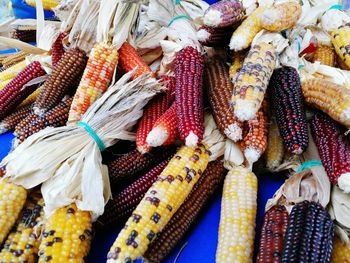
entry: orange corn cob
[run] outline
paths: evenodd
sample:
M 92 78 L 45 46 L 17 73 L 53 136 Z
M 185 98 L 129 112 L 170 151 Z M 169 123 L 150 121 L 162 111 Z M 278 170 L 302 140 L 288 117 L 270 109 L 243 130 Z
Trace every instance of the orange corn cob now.
M 331 263 L 350 263 L 350 249 L 347 245 L 342 242 L 340 238 L 336 236 L 334 240 L 334 247 L 332 259 Z
M 313 56 L 313 62 L 319 61 L 321 64 L 329 66 L 334 67 L 335 65 L 336 54 L 334 48 L 330 46 L 324 45 L 320 45 L 316 50 Z

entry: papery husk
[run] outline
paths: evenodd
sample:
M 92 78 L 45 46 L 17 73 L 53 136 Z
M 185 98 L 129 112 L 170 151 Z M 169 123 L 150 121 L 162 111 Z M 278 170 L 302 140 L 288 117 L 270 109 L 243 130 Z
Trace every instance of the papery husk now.
M 56 17 L 57 17 L 62 21 L 61 26 L 61 32 L 69 32 L 72 28 L 77 17 L 79 13 L 84 0 L 62 0 L 59 5 L 54 8 L 53 9 L 54 12 Z
M 320 24 L 321 28 L 329 32 L 331 32 L 335 30 L 341 26 L 346 24 L 350 22 L 350 16 L 346 13 L 340 10 L 334 9 L 330 9 L 332 10 L 327 10 L 322 16 Z
M 42 183 L 42 192 L 45 202 L 45 211 L 47 217 L 56 209 L 70 204 L 75 203 L 80 210 L 91 211 L 95 220 L 104 210 L 104 206 L 111 196 L 108 175 L 106 168 L 102 163 L 102 157 L 97 144 L 85 129 L 79 126 L 66 126 L 57 128 L 47 128 L 31 136 L 14 150 L 1 162 L 0 166 L 6 166 L 6 177 L 13 183 L 30 189 Z M 157 81 L 149 82 L 149 73 L 129 82 L 130 77 L 134 74 L 135 70 L 126 74 L 115 84 L 110 87 L 88 110 L 82 117 L 81 121 L 88 124 L 104 143 L 105 147 L 109 147 L 121 139 L 126 140 L 134 140 L 135 136 L 131 130 L 143 113 L 143 108 L 152 97 L 163 88 Z
M 11 24 L 14 20 L 14 18 L 12 17 L 10 17 L 6 19 L 0 23 L 0 36 L 6 37 L 10 37 L 10 35 L 11 31 L 12 31 L 10 26 Z M 0 51 L 1 49 L 1 43 L 0 45 Z
M 118 0 L 102 0 L 100 5 L 98 19 L 96 37 L 96 42 L 101 42 L 108 43 L 109 39 L 109 31 L 111 27 L 114 17 L 117 6 Z
M 239 143 L 234 142 L 229 139 L 226 139 L 225 146 L 224 160 L 224 164 L 225 168 L 229 170 L 234 168 L 235 166 L 239 166 L 243 164 L 244 162 L 244 156 L 241 149 L 239 145 Z
M 261 30 L 254 38 L 252 42 L 252 45 L 255 45 L 263 42 L 272 44 L 274 47 L 277 54 L 279 54 L 289 45 L 288 43 L 288 39 L 284 38 L 280 33 L 273 33 L 266 30 Z
M 209 148 L 211 154 L 209 157 L 209 161 L 213 161 L 220 157 L 220 156 L 224 155 L 225 149 L 225 139 L 217 127 L 213 117 L 210 113 L 205 113 L 204 123 L 205 131 L 204 129 L 203 141 Z
M 303 26 L 303 27 L 311 25 L 316 25 L 318 21 L 322 16 L 333 4 L 327 3 L 322 2 L 324 1 L 320 1 L 316 0 L 315 5 L 310 5 L 309 0 L 302 0 L 303 3 L 302 8 L 302 14 L 297 23 L 299 26 Z M 332 2 L 336 2 L 338 1 L 334 1 Z
M 204 1 L 200 0 L 183 0 L 179 2 L 181 6 L 189 17 L 193 20 L 197 20 L 203 16 L 205 12 L 209 7 L 209 4 Z
M 16 39 L 4 37 L 0 36 L 0 50 L 7 49 L 19 49 L 27 53 L 36 54 L 43 54 L 47 53 L 47 51 L 29 44 Z
M 37 47 L 47 51 L 50 51 L 53 44 L 56 40 L 60 33 L 59 29 L 59 25 L 56 26 L 52 24 L 46 24 L 39 38 L 39 40 L 37 43 Z

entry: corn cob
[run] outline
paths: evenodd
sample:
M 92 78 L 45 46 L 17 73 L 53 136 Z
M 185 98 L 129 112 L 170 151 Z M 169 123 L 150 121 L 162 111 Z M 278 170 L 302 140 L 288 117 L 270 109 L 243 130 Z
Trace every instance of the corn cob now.
M 284 247 L 282 255 L 282 263 L 291 262 L 331 262 L 331 258 L 333 249 L 334 227 L 331 217 L 321 205 L 314 202 L 304 201 L 303 202 L 296 204 L 293 208 L 289 216 L 288 224 L 285 236 Z
M 234 52 L 233 59 L 233 60 L 229 69 L 229 76 L 232 83 L 235 84 L 236 79 L 238 75 L 239 71 L 241 68 L 243 64 L 243 61 L 245 57 L 245 53 L 243 52 Z
M 87 59 L 84 52 L 76 48 L 68 50 L 63 56 L 62 59 L 58 62 L 54 68 L 52 73 L 41 88 L 41 91 L 35 102 L 33 109 L 36 114 L 41 115 L 46 111 L 59 103 L 64 96 L 68 92 L 70 87 L 72 86 L 82 73 L 86 65 Z
M 19 109 L 19 107 L 23 107 L 34 103 L 37 97 L 40 93 L 40 89 L 42 88 L 39 87 L 32 93 L 23 101 L 21 103 L 18 107 Z
M 331 35 L 331 40 L 336 52 L 341 59 L 347 66 L 348 67 L 350 67 L 350 52 L 349 48 L 350 40 L 350 33 L 349 35 L 350 29 L 350 25 L 346 25 L 342 26 L 335 30 L 330 33 Z
M 13 65 L 22 61 L 24 61 L 25 57 L 29 54 L 23 51 L 21 51 L 12 54 L 5 58 L 1 61 L 1 64 L 7 68 Z
M 46 10 L 53 10 L 53 8 L 55 8 L 59 3 L 58 1 L 52 0 L 44 0 L 42 1 L 43 9 Z M 36 7 L 36 3 L 35 0 L 25 0 L 25 3 L 30 6 L 35 7 Z
M 27 65 L 26 61 L 21 61 L 12 66 L 1 72 L 0 73 L 0 81 L 2 82 L 7 80 L 11 80 L 15 78 L 19 73 L 25 69 Z
M 167 89 L 166 93 L 160 94 L 158 95 L 149 102 L 144 109 L 143 115 L 138 124 L 136 135 L 136 144 L 137 148 L 141 153 L 145 153 L 151 151 L 151 146 L 154 147 L 162 145 L 165 140 L 161 143 L 157 145 L 150 145 L 147 141 L 147 137 L 150 133 L 154 126 L 156 122 L 171 106 L 175 99 L 175 77 L 162 76 L 162 81 L 167 83 L 166 85 Z M 170 117 L 176 118 L 175 114 Z M 176 121 L 175 123 L 175 134 L 176 132 Z
M 4 88 L 5 86 L 6 88 L 6 85 L 10 83 L 12 79 L 8 79 L 10 80 L 7 80 L 0 82 L 0 90 Z
M 350 249 L 347 245 L 342 242 L 340 238 L 336 237 L 335 236 L 334 243 L 334 247 L 332 259 L 331 263 L 350 263 Z
M 257 178 L 252 172 L 243 167 L 238 166 L 230 170 L 225 179 L 221 204 L 221 209 L 218 244 L 216 254 L 216 262 L 224 263 L 227 262 L 239 262 L 246 263 L 252 261 L 255 230 L 255 226 L 257 190 Z
M 224 46 L 228 45 L 231 36 L 235 28 L 231 27 L 217 28 L 213 28 L 206 26 L 201 26 L 197 32 L 197 36 L 199 41 L 202 45 L 211 47 L 218 46 Z
M 147 249 L 150 243 L 155 237 L 165 226 L 187 197 L 195 184 L 206 168 L 209 157 L 209 152 L 204 145 L 201 144 L 194 148 L 183 146 L 172 159 L 153 185 L 148 191 L 128 220 L 110 250 L 107 256 L 107 262 L 131 262 L 141 256 Z
M 302 11 L 301 5 L 296 1 L 287 1 L 283 3 L 275 5 L 271 8 L 266 9 L 265 11 L 260 14 L 261 20 L 261 24 L 263 28 L 270 31 L 275 32 L 294 27 L 301 15 Z
M 104 213 L 98 220 L 98 225 L 102 228 L 107 228 L 112 227 L 120 222 L 124 219 L 127 219 L 135 209 L 142 199 L 147 191 L 157 179 L 169 162 L 168 158 L 156 166 L 144 175 L 128 186 L 121 192 L 111 200 L 107 204 L 105 208 Z
M 276 262 L 275 263 L 281 262 L 281 257 L 283 249 L 283 242 L 288 222 L 288 213 L 285 207 L 280 205 L 276 205 L 266 212 L 264 217 L 263 222 L 261 229 L 261 233 L 259 245 L 259 249 L 256 263 Z
M 28 105 L 22 108 L 19 108 L 5 118 L 0 122 L 0 134 L 4 133 L 8 131 L 13 131 L 18 123 L 23 119 L 25 118 L 31 113 L 32 109 L 32 105 Z
M 158 118 L 154 125 L 152 129 L 149 133 L 146 139 L 146 141 L 149 146 L 156 147 L 163 145 L 169 145 L 175 143 L 178 136 L 177 126 L 176 113 L 176 105 L 174 102 L 173 104 L 162 116 Z
M 27 30 L 15 29 L 13 33 L 12 31 L 12 38 L 17 39 L 24 42 L 35 42 L 36 40 L 36 30 Z
M 273 170 L 277 168 L 281 163 L 284 155 L 284 151 L 283 142 L 280 136 L 280 135 L 277 124 L 275 119 L 273 118 L 268 130 L 268 142 L 266 152 L 266 166 L 271 170 Z
M 308 145 L 308 131 L 304 106 L 299 75 L 295 68 L 289 67 L 282 67 L 282 68 L 275 69 L 270 81 L 269 87 L 271 94 L 273 108 L 280 134 L 282 137 L 285 147 L 289 153 L 296 154 L 300 154 L 305 151 Z
M 260 108 L 264 98 L 268 83 L 275 67 L 276 56 L 274 47 L 270 44 L 264 42 L 252 47 L 244 61 L 243 65 L 238 74 L 233 93 L 232 100 L 234 112 L 240 121 L 253 119 Z
M 40 63 L 36 61 L 31 63 L 22 71 L 4 88 L 0 92 L 0 119 L 4 118 L 7 114 L 15 108 L 30 94 L 35 90 L 35 86 L 30 86 L 23 89 L 23 86 L 30 81 L 45 74 L 45 72 L 42 68 Z
M 209 6 L 209 8 L 205 12 L 203 17 L 203 21 L 206 26 L 216 28 L 221 28 L 231 26 L 243 19 L 245 14 L 242 3 L 237 0 L 222 0 Z
M 203 208 L 209 198 L 221 184 L 227 172 L 224 167 L 221 161 L 217 160 L 218 161 L 210 162 L 202 177 L 198 180 L 190 194 L 162 231 L 159 234 L 151 244 L 143 257 L 148 261 L 154 263 L 159 262 L 163 262 L 164 258 L 168 255 L 178 242 L 182 239 L 197 217 L 199 213 Z
M 39 249 L 39 263 L 46 262 L 84 262 L 89 250 L 92 237 L 92 218 L 90 212 L 77 209 L 76 205 L 70 205 L 66 207 L 57 209 L 46 221 Z
M 321 110 L 326 113 L 332 118 L 338 122 L 350 128 L 350 90 L 345 87 L 331 82 L 323 79 L 316 79 L 318 78 L 308 80 L 302 83 L 302 91 L 306 102 L 310 105 Z
M 27 117 L 23 119 L 16 125 L 15 129 L 14 134 L 16 137 L 21 133 L 23 132 L 25 128 L 29 126 L 31 122 L 34 122 L 38 117 L 35 113 L 31 112 Z
M 6 168 L 4 167 L 0 167 L 0 178 L 2 178 L 6 173 Z
M 143 60 L 139 55 L 133 46 L 132 46 L 127 42 L 125 42 L 121 47 L 119 50 L 119 63 L 121 68 L 124 72 L 128 72 L 132 70 L 136 67 L 137 67 L 137 69 L 133 76 L 132 75 L 131 79 L 135 79 L 140 76 L 147 73 L 151 73 L 152 71 L 148 65 Z M 154 74 L 152 73 L 151 77 L 154 77 Z
M 345 70 L 349 70 L 349 68 L 342 59 L 343 58 L 340 58 L 337 54 L 336 59 L 336 63 L 337 67 L 339 67 L 341 69 Z
M 203 125 L 204 118 L 203 103 L 202 79 L 204 67 L 204 60 L 200 53 L 194 48 L 189 46 L 176 53 L 175 66 L 176 87 L 175 98 L 177 110 L 177 121 L 180 138 L 185 141 L 187 146 L 193 147 L 203 139 L 204 128 Z
M 63 40 L 67 35 L 67 33 L 63 32 L 61 32 L 55 41 L 52 45 L 51 49 L 52 55 L 52 65 L 55 66 L 59 61 L 61 59 L 65 52 L 63 45 Z
M 315 62 L 317 61 L 324 65 L 325 65 L 333 67 L 335 66 L 336 56 L 336 54 L 334 48 L 330 46 L 324 45 L 319 45 L 313 55 L 313 62 Z
M 44 213 L 43 208 L 44 202 L 40 192 L 34 192 L 28 196 L 28 198 L 18 222 L 18 224 L 10 233 L 0 253 L 0 263 L 11 262 L 24 262 L 33 263 L 37 262 L 38 257 L 37 255 L 39 247 L 41 235 L 42 222 L 44 218 Z
M 225 135 L 233 141 L 237 141 L 242 139 L 242 133 L 243 123 L 240 122 L 234 114 L 230 102 L 230 95 L 233 91 L 233 86 L 229 79 L 228 69 L 224 62 L 218 60 L 214 60 L 209 62 L 206 67 L 204 76 L 204 80 L 206 84 L 208 93 L 209 101 L 215 121 L 221 133 Z

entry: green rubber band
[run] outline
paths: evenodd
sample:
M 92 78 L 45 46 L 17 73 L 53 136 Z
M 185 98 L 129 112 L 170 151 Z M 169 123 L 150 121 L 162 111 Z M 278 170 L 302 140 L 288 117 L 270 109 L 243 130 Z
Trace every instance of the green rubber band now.
M 300 172 L 306 169 L 316 166 L 322 166 L 322 162 L 319 160 L 309 160 L 311 161 L 307 161 L 303 163 L 303 164 L 298 167 L 297 172 Z
M 184 18 L 190 20 L 190 18 L 189 17 L 185 15 L 180 15 L 182 16 L 177 16 L 170 21 L 167 26 L 169 26 L 167 27 L 171 26 L 172 23 L 177 20 L 180 19 Z
M 101 152 L 105 150 L 106 147 L 102 140 L 99 137 L 95 132 L 87 123 L 83 122 L 79 122 L 78 125 L 79 126 L 84 128 L 89 134 L 93 139 L 97 145 Z
M 343 6 L 338 4 L 334 4 L 336 5 L 332 5 L 328 10 L 333 10 L 331 9 L 339 10 L 343 9 Z
M 298 69 L 301 69 L 305 67 L 303 64 L 299 64 Z

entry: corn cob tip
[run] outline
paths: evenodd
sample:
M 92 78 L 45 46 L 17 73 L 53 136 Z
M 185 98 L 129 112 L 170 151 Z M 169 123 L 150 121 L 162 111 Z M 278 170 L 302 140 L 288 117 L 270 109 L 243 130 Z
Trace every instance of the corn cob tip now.
M 270 160 L 268 161 L 267 161 L 266 165 L 269 169 L 273 170 L 277 168 L 280 164 L 280 161 L 278 160 Z
M 210 27 L 216 27 L 220 24 L 222 19 L 221 18 L 221 12 L 217 10 L 211 9 L 212 10 L 208 10 L 204 16 L 203 19 L 204 24 Z
M 149 147 L 145 146 L 141 146 L 137 147 L 137 149 L 142 155 L 148 153 L 149 151 Z
M 229 46 L 231 50 L 234 50 L 236 52 L 243 50 L 245 47 L 247 42 L 249 42 L 247 36 L 241 35 L 237 36 L 232 36 Z
M 339 188 L 345 192 L 346 193 L 350 193 L 350 173 L 343 173 L 338 179 L 338 184 Z
M 1 123 L 0 124 L 0 134 L 2 134 L 8 131 L 8 130 L 5 126 L 5 124 Z
M 240 121 L 247 121 L 253 119 L 256 115 L 255 107 L 256 109 L 256 107 L 254 102 L 250 102 L 246 100 L 242 99 L 237 99 L 235 109 L 236 109 L 234 113 Z
M 260 152 L 254 148 L 252 147 L 247 147 L 244 151 L 244 155 L 248 161 L 249 163 L 253 163 L 257 161 L 260 157 L 261 156 L 261 152 Z
M 194 147 L 198 144 L 198 136 L 191 131 L 186 138 L 185 142 L 186 146 L 193 148 Z
M 225 135 L 230 139 L 235 142 L 236 142 L 242 139 L 242 128 L 236 123 L 234 123 L 230 125 L 224 130 Z
M 201 30 L 197 31 L 197 37 L 199 41 L 200 42 L 204 42 L 208 39 L 210 38 L 210 33 L 205 29 L 199 29 Z
M 148 135 L 146 141 L 149 146 L 153 147 L 157 147 L 163 145 L 163 143 L 167 140 L 169 136 L 167 131 L 164 129 L 160 127 L 156 127 L 152 129 Z

